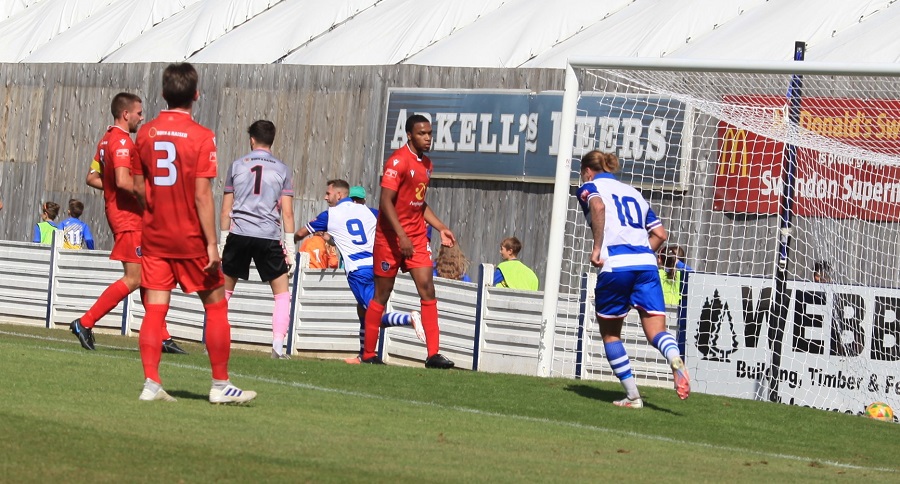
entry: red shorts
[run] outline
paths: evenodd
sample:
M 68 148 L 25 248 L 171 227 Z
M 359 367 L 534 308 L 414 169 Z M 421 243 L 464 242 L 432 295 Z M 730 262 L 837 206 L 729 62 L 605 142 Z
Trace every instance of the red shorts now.
M 142 266 L 141 285 L 144 289 L 170 291 L 178 284 L 184 293 L 190 293 L 205 290 L 212 290 L 224 285 L 224 277 L 220 269 L 212 273 L 202 270 L 208 264 L 208 257 L 204 256 L 193 259 L 170 259 L 151 256 L 142 256 Z
M 395 277 L 400 269 L 407 273 L 410 269 L 422 267 L 432 268 L 433 265 L 430 246 L 428 238 L 424 235 L 410 239 L 414 249 L 414 256 L 405 259 L 401 254 L 397 238 L 393 236 L 387 237 L 380 237 L 376 235 L 373 252 L 373 271 L 376 276 L 389 277 Z
M 130 231 L 114 234 L 114 244 L 113 249 L 110 255 L 110 259 L 125 262 L 141 264 L 141 254 L 140 250 L 141 240 L 141 231 Z

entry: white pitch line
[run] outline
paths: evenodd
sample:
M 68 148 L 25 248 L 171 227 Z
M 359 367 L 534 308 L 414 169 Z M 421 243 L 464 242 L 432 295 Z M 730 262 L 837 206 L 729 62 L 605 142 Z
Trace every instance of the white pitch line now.
M 815 462 L 840 468 L 869 471 L 896 473 L 898 469 L 878 467 L 869 467 L 780 453 L 772 453 L 743 448 L 717 445 L 701 442 L 694 442 L 656 435 L 606 428 L 592 425 L 511 414 L 491 412 L 465 407 L 443 405 L 438 403 L 389 397 L 353 391 L 322 387 L 305 383 L 280 380 L 262 376 L 228 372 L 234 376 L 276 385 L 348 396 L 387 401 L 435 408 L 497 418 L 506 418 L 519 421 L 555 425 L 589 431 L 675 444 L 692 446 L 735 453 L 748 453 L 762 457 L 804 462 Z M 64 339 L 21 333 L 9 332 L 0 330 L 0 335 L 14 336 L 45 341 L 77 343 L 70 338 Z M 210 368 L 180 363 L 161 361 L 162 365 L 208 373 Z M 84 350 L 72 350 L 45 346 L 40 349 L 73 354 L 84 353 Z M 98 357 L 134 361 L 134 358 L 102 353 L 92 353 Z M 134 348 L 110 346 L 104 345 L 103 348 L 138 351 Z

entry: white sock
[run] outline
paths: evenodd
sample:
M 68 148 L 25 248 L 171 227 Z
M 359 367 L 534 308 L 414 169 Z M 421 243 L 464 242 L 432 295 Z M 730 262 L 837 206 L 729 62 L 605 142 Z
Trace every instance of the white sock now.
M 620 381 L 626 392 L 627 397 L 632 400 L 640 398 L 640 394 L 637 387 L 635 380 L 633 377 Z
M 284 339 L 284 335 L 273 335 L 273 339 L 272 348 L 277 354 L 282 355 L 283 353 Z
M 145 381 L 144 387 L 155 393 L 161 389 L 161 384 L 156 382 L 151 379 L 147 378 Z
M 213 379 L 212 382 L 212 388 L 220 390 L 223 389 L 229 385 L 230 385 L 230 380 L 219 380 Z

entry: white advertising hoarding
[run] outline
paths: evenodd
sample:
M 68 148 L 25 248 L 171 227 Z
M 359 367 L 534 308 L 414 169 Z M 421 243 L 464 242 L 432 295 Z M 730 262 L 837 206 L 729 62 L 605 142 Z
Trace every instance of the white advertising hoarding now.
M 772 298 L 772 279 L 702 274 L 691 274 L 689 279 L 685 350 L 694 388 L 699 392 L 767 401 L 772 390 L 779 402 L 849 413 L 861 413 L 870 402 L 883 401 L 900 411 L 900 290 L 806 282 L 787 282 L 789 306 L 783 332 L 778 331 L 766 303 Z M 781 333 L 781 364 L 774 368 L 771 347 Z

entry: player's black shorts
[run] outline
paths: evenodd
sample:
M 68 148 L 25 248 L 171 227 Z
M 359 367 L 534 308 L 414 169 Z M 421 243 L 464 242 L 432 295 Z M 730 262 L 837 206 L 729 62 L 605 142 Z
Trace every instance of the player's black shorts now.
M 249 279 L 249 270 L 251 258 L 255 264 L 259 275 L 263 282 L 267 282 L 277 278 L 283 274 L 288 273 L 289 269 L 285 260 L 285 253 L 280 241 L 246 236 L 238 234 L 230 233 L 227 238 L 222 257 L 222 268 L 225 275 L 245 280 Z

